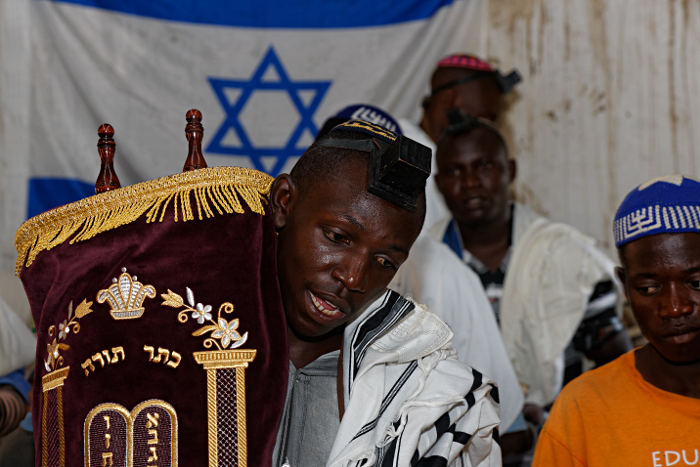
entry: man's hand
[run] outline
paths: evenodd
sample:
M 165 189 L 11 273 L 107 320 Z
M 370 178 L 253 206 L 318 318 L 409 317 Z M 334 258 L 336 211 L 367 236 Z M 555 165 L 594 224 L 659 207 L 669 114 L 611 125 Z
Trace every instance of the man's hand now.
M 500 437 L 500 444 L 502 455 L 504 458 L 508 456 L 527 452 L 532 446 L 535 437 L 530 424 L 526 430 L 505 434 Z
M 529 422 L 526 430 L 504 434 L 500 438 L 500 443 L 503 457 L 527 452 L 532 447 L 537 435 L 533 430 L 539 430 L 546 420 L 546 413 L 544 409 L 536 404 L 526 403 L 523 408 L 523 415 L 526 421 Z

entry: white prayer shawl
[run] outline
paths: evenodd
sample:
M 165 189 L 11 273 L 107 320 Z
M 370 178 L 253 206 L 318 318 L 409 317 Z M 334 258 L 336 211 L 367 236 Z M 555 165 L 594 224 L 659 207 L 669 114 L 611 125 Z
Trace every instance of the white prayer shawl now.
M 34 335 L 22 321 L 20 317 L 10 308 L 2 298 L 0 298 L 0 376 L 3 376 L 11 372 L 24 367 L 35 361 L 36 338 Z
M 584 316 L 589 297 L 599 281 L 610 280 L 619 288 L 614 272 L 615 264 L 595 246 L 595 240 L 581 233 L 570 225 L 549 221 L 523 205 L 515 203 L 513 226 L 513 250 L 506 274 L 500 308 L 501 333 L 511 361 L 521 383 L 528 387 L 526 401 L 542 405 L 550 404 L 562 388 L 564 368 L 564 352 Z M 440 242 L 452 217 L 448 215 L 430 229 L 430 234 Z M 620 301 L 617 305 L 619 314 L 622 310 Z
M 615 283 L 614 263 L 596 247 L 596 241 L 567 224 L 554 222 L 537 215 L 523 205 L 516 204 L 513 243 L 514 247 L 506 275 L 501 306 L 501 329 L 510 357 L 521 380 L 529 389 L 526 400 L 543 406 L 553 401 L 563 385 L 564 351 L 583 319 L 588 302 L 595 286 L 600 281 L 611 280 Z
M 408 259 L 401 267 L 388 287 L 404 295 L 410 294 L 416 302 L 425 304 L 447 324 L 454 333 L 453 346 L 458 352 L 458 359 L 496 381 L 499 388 L 501 431 L 505 431 L 522 411 L 524 396 L 515 371 L 510 361 L 492 309 L 478 276 L 453 253 L 447 246 L 425 233 L 420 235 L 412 247 Z
M 570 225 L 551 221 L 538 215 L 524 205 L 515 202 L 513 226 L 513 250 L 506 274 L 500 308 L 501 333 L 509 355 L 520 381 L 528 387 L 526 401 L 545 406 L 553 401 L 563 385 L 564 352 L 583 318 L 589 298 L 596 284 L 601 281 L 611 280 L 617 285 L 614 272 L 615 264 L 595 246 L 595 240 L 583 234 Z M 451 218 L 447 217 L 431 228 L 431 235 L 441 240 Z M 617 310 L 621 313 L 621 302 Z
M 451 346 L 452 333 L 440 319 L 426 308 L 405 299 L 395 292 L 387 290 L 347 327 L 344 334 L 343 361 L 343 378 L 345 411 L 326 467 L 414 466 L 442 465 L 465 466 L 501 466 L 500 448 L 493 438 L 499 423 L 495 385 L 480 374 L 457 361 Z

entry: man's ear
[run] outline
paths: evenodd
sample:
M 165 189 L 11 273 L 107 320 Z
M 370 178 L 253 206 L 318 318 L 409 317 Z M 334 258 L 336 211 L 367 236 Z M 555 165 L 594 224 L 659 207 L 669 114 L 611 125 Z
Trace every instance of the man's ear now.
M 622 289 L 626 299 L 630 299 L 627 296 L 627 291 L 626 276 L 624 268 L 620 267 L 616 267 L 615 272 L 619 280 L 622 285 Z
M 280 231 L 286 226 L 291 208 L 298 198 L 298 187 L 289 174 L 281 174 L 274 180 L 270 193 L 270 202 L 272 211 L 273 221 L 276 230 Z
M 421 126 L 432 140 L 437 143 L 442 135 L 442 133 L 448 125 L 447 112 L 451 109 L 455 107 L 456 101 L 456 95 L 455 90 L 450 88 L 442 91 L 431 97 L 429 108 L 426 108 L 421 122 Z

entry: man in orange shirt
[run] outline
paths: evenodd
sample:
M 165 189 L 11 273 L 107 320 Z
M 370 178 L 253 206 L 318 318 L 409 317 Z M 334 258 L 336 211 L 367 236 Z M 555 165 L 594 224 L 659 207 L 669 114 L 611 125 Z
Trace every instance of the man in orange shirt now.
M 655 467 L 700 465 L 700 302 L 700 182 L 678 175 L 657 177 L 639 186 L 626 197 L 616 215 L 614 225 L 615 238 L 622 266 L 617 272 L 625 287 L 626 294 L 642 332 L 649 343 L 598 369 L 585 373 L 565 387 L 558 397 L 539 439 L 533 466 L 648 466 Z

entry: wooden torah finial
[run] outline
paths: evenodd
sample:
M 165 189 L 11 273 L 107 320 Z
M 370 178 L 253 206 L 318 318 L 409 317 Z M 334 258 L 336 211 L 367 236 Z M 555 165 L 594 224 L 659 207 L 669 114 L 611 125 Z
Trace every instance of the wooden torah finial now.
M 113 138 L 114 130 L 110 124 L 102 124 L 98 130 L 99 139 L 97 145 L 101 163 L 101 169 L 94 187 L 97 194 L 120 188 L 120 182 L 114 170 L 113 161 L 116 145 Z
M 200 111 L 196 109 L 192 109 L 187 112 L 186 117 L 187 123 L 185 131 L 188 142 L 189 148 L 188 156 L 183 169 L 183 172 L 195 170 L 208 167 L 202 153 L 201 144 L 203 137 L 203 127 L 201 123 L 202 115 Z

